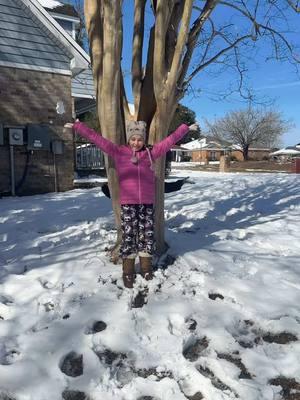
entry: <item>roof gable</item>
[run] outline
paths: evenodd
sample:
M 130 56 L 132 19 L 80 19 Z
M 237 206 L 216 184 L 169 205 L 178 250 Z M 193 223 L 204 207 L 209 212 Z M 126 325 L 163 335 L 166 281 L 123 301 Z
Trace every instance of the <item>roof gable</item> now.
M 84 69 L 88 68 L 89 62 L 90 64 L 90 59 L 88 55 L 76 42 L 43 7 L 38 0 L 16 0 L 22 3 L 32 14 L 35 17 L 36 21 L 52 40 L 55 40 L 60 47 L 66 51 L 72 56 L 71 67 L 72 72 L 76 75 L 76 74 Z M 59 3 L 52 0 L 52 3 Z M 48 1 L 47 4 L 51 3 L 51 1 Z
M 18 0 L 11 2 L 11 0 L 0 0 L 0 65 L 6 67 L 30 69 L 65 74 L 71 74 L 70 67 L 70 62 L 73 57 L 66 47 L 61 45 L 54 37 L 50 37 L 48 33 L 45 32 L 45 28 L 22 2 Z

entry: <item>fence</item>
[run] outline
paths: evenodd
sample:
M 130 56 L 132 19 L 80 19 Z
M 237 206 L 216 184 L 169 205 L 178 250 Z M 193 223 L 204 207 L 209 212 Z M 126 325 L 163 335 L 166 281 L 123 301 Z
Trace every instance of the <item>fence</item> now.
M 105 167 L 104 158 L 104 156 L 101 150 L 94 145 L 92 144 L 82 144 L 76 146 L 76 169 L 101 169 Z

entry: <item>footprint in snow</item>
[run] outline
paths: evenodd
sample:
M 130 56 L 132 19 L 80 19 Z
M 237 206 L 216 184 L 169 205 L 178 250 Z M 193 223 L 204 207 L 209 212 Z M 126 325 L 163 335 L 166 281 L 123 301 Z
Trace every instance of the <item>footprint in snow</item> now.
M 48 289 L 52 289 L 56 286 L 55 285 L 47 280 L 40 277 L 38 278 L 37 279 L 37 280 L 41 285 L 43 288 Z
M 196 361 L 208 347 L 209 346 L 209 342 L 207 338 L 207 337 L 198 338 L 193 336 L 191 336 L 185 344 L 183 348 L 183 352 L 182 353 L 184 357 L 188 360 L 192 362 Z
M 284 345 L 294 342 L 298 340 L 298 338 L 295 334 L 285 331 L 277 333 L 271 332 L 265 332 L 258 327 L 257 328 L 252 320 L 242 320 L 244 321 L 239 321 L 238 325 L 235 327 L 233 332 L 231 332 L 232 335 L 242 348 L 252 348 L 255 346 L 264 344 L 262 342 L 270 343 L 274 343 Z
M 95 334 L 104 330 L 107 328 L 107 324 L 103 321 L 99 320 L 101 321 L 93 321 L 87 328 L 85 332 L 86 336 L 87 335 Z
M 159 268 L 163 270 L 167 269 L 168 267 L 173 265 L 177 259 L 177 257 L 170 254 L 166 254 L 168 255 L 163 255 L 157 262 L 157 268 Z
M 148 288 L 143 289 L 145 290 L 139 290 L 138 292 L 133 299 L 131 306 L 133 308 L 141 308 L 146 304 L 147 304 L 148 299 L 147 298 L 148 292 Z
M 12 345 L 14 344 L 6 345 L 5 344 L 0 346 L 0 364 L 3 365 L 11 365 L 13 364 L 21 358 L 21 354 L 19 350 L 17 350 L 16 346 Z M 1 396 L 0 399 L 1 400 Z
M 77 377 L 83 375 L 83 370 L 84 366 L 83 361 L 83 355 L 79 354 L 74 351 L 72 351 L 65 355 L 61 361 L 59 365 L 60 370 L 66 375 L 72 377 Z
M 14 303 L 14 299 L 10 296 L 6 295 L 0 295 L 0 303 L 1 303 L 8 306 L 13 304 Z
M 196 393 L 190 396 L 186 394 L 185 395 L 188 400 L 203 400 L 204 398 L 201 392 L 196 392 Z
M 137 400 L 158 400 L 158 399 L 151 396 L 140 396 L 142 397 L 138 397 Z
M 239 398 L 238 394 L 232 389 L 218 378 L 209 368 L 201 366 L 202 365 L 197 365 L 196 368 L 201 374 L 207 378 L 209 378 L 213 386 L 223 392 L 227 391 L 231 394 L 231 398 Z
M 197 325 L 197 321 L 192 318 L 188 318 L 190 319 L 186 320 L 186 325 L 187 323 L 188 330 L 192 331 L 192 332 L 196 330 Z
M 3 393 L 0 392 L 0 400 L 16 400 L 12 395 L 5 393 L 1 392 Z
M 283 400 L 296 400 L 300 399 L 300 383 L 295 380 L 297 379 L 283 376 L 278 376 L 278 377 L 271 379 L 270 379 L 268 383 L 273 386 L 281 386 L 282 390 L 280 392 L 280 396 L 281 394 Z
M 83 392 L 75 390 L 64 390 L 62 393 L 62 399 L 65 400 L 90 400 L 90 397 Z M 1 397 L 0 399 L 1 400 Z
M 211 300 L 214 300 L 219 299 L 224 300 L 224 296 L 222 294 L 218 293 L 209 293 L 208 296 Z
M 230 363 L 231 363 L 237 366 L 240 370 L 239 379 L 252 379 L 252 376 L 245 366 L 241 360 L 241 359 L 239 356 L 239 352 L 234 353 L 236 354 L 220 353 L 217 354 L 219 359 L 224 359 Z
M 283 332 L 277 333 L 268 332 L 262 335 L 262 339 L 264 342 L 271 343 L 284 344 L 288 344 L 292 342 L 294 342 L 298 340 L 297 336 L 291 333 L 287 332 Z

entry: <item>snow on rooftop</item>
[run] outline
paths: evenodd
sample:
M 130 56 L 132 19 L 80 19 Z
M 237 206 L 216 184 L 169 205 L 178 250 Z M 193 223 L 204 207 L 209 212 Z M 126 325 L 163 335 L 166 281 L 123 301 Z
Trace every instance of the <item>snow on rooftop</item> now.
M 49 9 L 50 8 L 55 8 L 61 6 L 63 6 L 63 3 L 60 2 L 55 0 L 38 0 L 39 3 L 44 7 Z
M 296 148 L 291 148 L 287 147 L 289 148 L 284 148 L 274 152 L 269 155 L 300 155 L 300 148 L 299 150 L 295 147 Z
M 194 149 L 198 149 L 203 147 L 207 144 L 206 142 L 206 138 L 201 138 L 203 139 L 199 139 L 193 140 L 181 146 L 182 147 L 186 149 L 192 150 Z

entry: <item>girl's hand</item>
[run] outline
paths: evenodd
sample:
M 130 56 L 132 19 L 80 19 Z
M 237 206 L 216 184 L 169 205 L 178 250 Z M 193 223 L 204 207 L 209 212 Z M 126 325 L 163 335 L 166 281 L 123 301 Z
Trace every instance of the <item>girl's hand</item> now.
M 74 123 L 70 122 L 69 122 L 64 125 L 66 126 L 64 127 L 69 128 L 74 130 Z M 76 119 L 75 122 L 80 122 L 79 119 Z
M 197 123 L 193 123 L 195 124 L 192 124 L 189 126 L 189 130 L 192 131 L 199 131 L 199 125 Z

